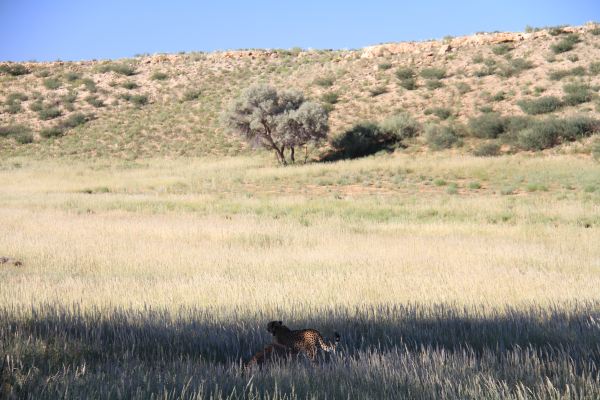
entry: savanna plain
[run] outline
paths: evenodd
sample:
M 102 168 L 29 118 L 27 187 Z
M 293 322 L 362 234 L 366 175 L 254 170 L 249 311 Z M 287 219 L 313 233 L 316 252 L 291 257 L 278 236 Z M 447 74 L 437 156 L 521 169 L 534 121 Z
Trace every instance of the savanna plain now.
M 26 262 L 24 266 L 0 269 L 0 351 L 10 362 L 10 395 L 25 398 L 473 398 L 598 398 L 600 347 L 600 165 L 582 157 L 519 155 L 485 158 L 439 153 L 431 155 L 384 155 L 333 163 L 278 167 L 266 156 L 202 159 L 116 161 L 63 161 L 16 159 L 3 163 L 0 172 L 0 248 Z M 293 328 L 315 327 L 329 337 L 335 329 L 343 336 L 339 350 L 314 365 L 302 360 L 285 360 L 248 374 L 240 363 L 271 341 L 265 322 L 278 318 Z

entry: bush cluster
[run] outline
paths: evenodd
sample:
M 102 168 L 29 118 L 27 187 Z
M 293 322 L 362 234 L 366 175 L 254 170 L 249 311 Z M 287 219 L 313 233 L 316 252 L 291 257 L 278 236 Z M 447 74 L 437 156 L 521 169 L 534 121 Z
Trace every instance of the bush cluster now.
M 572 106 L 580 104 L 591 101 L 592 97 L 592 93 L 589 86 L 585 84 L 581 83 L 571 83 L 563 86 L 563 90 L 565 94 L 563 98 L 563 102 L 565 105 Z
M 405 113 L 401 113 L 390 117 L 379 124 L 371 122 L 364 122 L 356 124 L 351 128 L 345 131 L 341 134 L 333 137 L 329 142 L 335 151 L 334 155 L 329 158 L 336 159 L 355 158 L 370 155 L 382 150 L 390 149 L 399 144 L 405 139 L 417 136 L 421 128 L 418 122 L 414 120 L 411 116 Z
M 584 67 L 580 66 L 579 67 L 575 67 L 571 69 L 552 71 L 549 74 L 549 79 L 552 80 L 560 80 L 568 76 L 582 76 L 586 74 L 586 71 Z
M 30 73 L 30 70 L 28 68 L 21 64 L 10 63 L 0 64 L 0 73 L 15 76 L 25 75 Z
M 429 108 L 424 111 L 425 116 L 426 115 L 434 115 L 440 119 L 443 120 L 448 119 L 452 114 L 452 110 L 448 108 L 442 107 L 432 107 L 434 108 Z
M 134 67 L 128 64 L 122 63 L 109 63 L 107 64 L 103 64 L 97 67 L 97 71 L 101 73 L 113 72 L 121 75 L 130 76 L 135 75 L 136 71 Z

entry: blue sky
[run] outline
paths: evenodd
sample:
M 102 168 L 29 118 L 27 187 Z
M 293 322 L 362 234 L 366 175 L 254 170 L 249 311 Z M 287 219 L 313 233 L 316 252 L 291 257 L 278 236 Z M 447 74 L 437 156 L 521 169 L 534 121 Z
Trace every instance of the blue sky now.
M 91 1 L 0 0 L 0 60 L 26 61 L 98 59 L 128 57 L 141 53 L 220 50 L 242 48 L 287 48 L 298 46 L 305 48 L 358 48 L 383 42 L 417 40 L 469 34 L 481 31 L 523 31 L 526 25 L 537 26 L 564 24 L 581 24 L 593 20 L 600 21 L 600 1 L 554 0 L 452 1 L 413 0 L 408 2 L 385 0 L 355 1 L 351 0 L 315 1 L 256 0 L 252 1 L 161 1 L 117 0 Z

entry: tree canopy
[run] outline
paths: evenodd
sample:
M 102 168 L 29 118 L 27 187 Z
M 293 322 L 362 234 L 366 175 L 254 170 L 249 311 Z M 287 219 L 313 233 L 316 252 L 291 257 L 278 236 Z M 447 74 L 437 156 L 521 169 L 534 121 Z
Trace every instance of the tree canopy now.
M 311 142 L 317 142 L 326 138 L 328 130 L 328 114 L 322 106 L 315 102 L 307 101 L 301 92 L 290 90 L 279 90 L 267 85 L 254 85 L 245 90 L 230 106 L 223 116 L 225 126 L 234 133 L 238 134 L 254 145 L 260 146 L 274 151 L 279 162 L 284 165 L 295 162 L 295 149 Z

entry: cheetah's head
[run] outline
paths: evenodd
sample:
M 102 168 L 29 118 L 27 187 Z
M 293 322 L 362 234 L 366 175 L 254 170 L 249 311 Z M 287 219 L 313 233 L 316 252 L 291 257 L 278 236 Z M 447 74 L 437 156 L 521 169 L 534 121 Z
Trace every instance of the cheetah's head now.
M 268 323 L 267 327 L 267 331 L 272 334 L 275 335 L 275 330 L 276 332 L 277 328 L 283 327 L 283 322 L 281 321 L 272 321 Z

